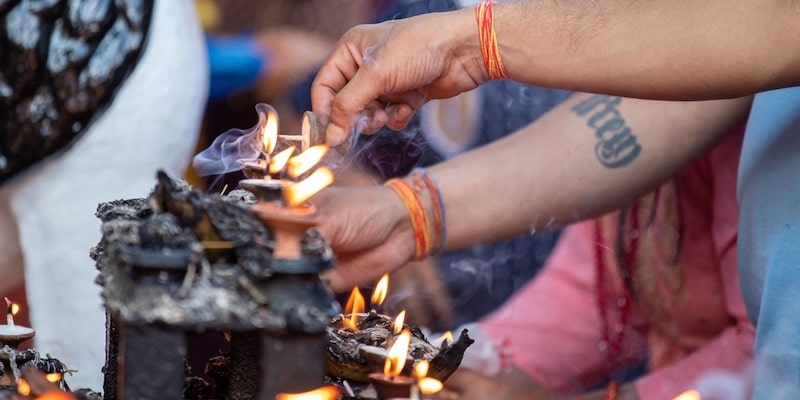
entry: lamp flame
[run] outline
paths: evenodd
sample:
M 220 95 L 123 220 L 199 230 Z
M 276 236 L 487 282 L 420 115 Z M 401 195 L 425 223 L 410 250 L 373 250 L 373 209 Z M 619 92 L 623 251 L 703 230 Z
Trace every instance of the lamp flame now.
M 441 336 L 433 340 L 433 344 L 437 346 L 439 346 L 443 343 L 445 344 L 452 343 L 454 339 L 453 338 L 452 332 L 448 330 L 448 331 L 444 332 Z
M 51 383 L 55 383 L 59 382 L 62 378 L 62 374 L 54 372 L 55 373 L 48 373 L 45 375 L 45 379 L 49 382 Z
M 672 399 L 675 400 L 701 400 L 701 396 L 699 392 L 696 390 L 691 389 L 693 390 L 688 390 L 680 394 L 674 398 Z
M 417 384 L 422 395 L 431 395 L 437 393 L 443 389 L 443 383 L 437 379 L 429 377 L 425 377 L 418 380 Z
M 411 339 L 411 334 L 409 330 L 403 330 L 395 340 L 388 353 L 386 359 L 384 366 L 384 374 L 388 376 L 399 376 L 405 366 Z
M 21 377 L 17 383 L 17 393 L 23 396 L 27 396 L 31 394 L 31 389 L 30 385 L 27 381 L 26 379 L 22 378 Z
M 371 299 L 371 303 L 377 306 L 382 305 L 387 295 L 388 289 L 389 277 L 388 273 L 385 273 L 378 282 L 375 287 L 372 294 Z
M 278 125 L 278 116 L 274 109 L 270 107 L 267 111 L 266 121 L 262 129 L 261 133 L 264 150 L 267 154 L 272 154 L 277 143 Z
M 310 170 L 312 168 L 319 163 L 319 162 L 328 152 L 330 148 L 327 144 L 323 144 L 310 147 L 297 156 L 291 158 L 288 163 L 287 170 L 289 176 L 295 178 Z
M 342 392 L 337 387 L 328 385 L 307 392 L 291 394 L 289 393 L 280 393 L 276 395 L 276 400 L 336 400 Z
M 51 390 L 47 392 L 36 398 L 38 400 L 73 400 L 76 398 L 66 392 L 61 391 L 57 390 Z
M 297 146 L 291 145 L 291 146 L 271 157 L 269 164 L 269 174 L 277 174 L 284 168 L 294 152 Z
M 428 373 L 429 367 L 429 361 L 424 359 L 415 363 L 413 372 L 414 378 L 421 379 L 426 377 Z
M 400 334 L 403 329 L 404 321 L 406 313 L 406 310 L 402 310 L 396 317 L 393 322 L 393 330 L 394 334 Z
M 343 327 L 354 332 L 358 330 L 358 314 L 363 313 L 365 308 L 365 300 L 358 287 L 354 287 L 345 306 L 345 316 L 343 319 Z
M 321 167 L 315 171 L 305 180 L 288 185 L 284 189 L 284 197 L 288 206 L 297 206 L 301 204 L 318 192 L 333 183 L 334 178 L 331 170 L 326 167 Z

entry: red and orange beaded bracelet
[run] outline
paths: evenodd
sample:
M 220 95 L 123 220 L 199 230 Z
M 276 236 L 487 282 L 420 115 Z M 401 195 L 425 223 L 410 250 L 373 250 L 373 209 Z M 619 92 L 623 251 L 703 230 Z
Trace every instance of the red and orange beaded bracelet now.
M 494 4 L 494 0 L 487 0 L 476 5 L 475 11 L 478 28 L 479 40 L 482 56 L 489 78 L 493 80 L 498 79 L 506 79 L 508 76 L 500 55 L 499 48 L 494 27 L 493 8 Z

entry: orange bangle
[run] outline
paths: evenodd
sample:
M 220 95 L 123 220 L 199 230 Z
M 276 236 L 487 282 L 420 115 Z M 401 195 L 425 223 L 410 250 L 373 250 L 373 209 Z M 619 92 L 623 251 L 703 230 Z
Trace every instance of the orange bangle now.
M 479 41 L 483 59 L 489 78 L 493 80 L 498 79 L 506 79 L 508 76 L 500 55 L 499 48 L 494 27 L 493 10 L 494 0 L 487 0 L 478 4 L 475 9 L 478 28 Z
M 419 260 L 423 259 L 428 255 L 431 240 L 429 236 L 428 223 L 423 204 L 416 191 L 405 181 L 397 177 L 386 182 L 385 185 L 393 189 L 403 202 L 409 212 L 415 239 L 415 260 Z
M 428 250 L 428 254 L 433 254 L 443 246 L 446 239 L 445 214 L 441 194 L 436 183 L 427 173 L 424 168 L 415 168 L 412 174 L 415 185 L 415 190 L 420 194 L 423 189 L 427 189 L 431 198 L 433 215 L 432 237 L 431 246 Z

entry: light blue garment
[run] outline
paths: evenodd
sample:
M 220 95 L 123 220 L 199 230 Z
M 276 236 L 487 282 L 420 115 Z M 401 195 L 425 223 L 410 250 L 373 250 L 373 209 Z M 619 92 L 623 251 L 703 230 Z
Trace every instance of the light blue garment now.
M 739 262 L 744 298 L 750 318 L 756 326 L 756 374 L 755 399 L 800 399 L 800 87 L 764 92 L 756 96 L 749 119 L 740 164 L 738 190 L 741 216 L 738 245 L 739 249 Z

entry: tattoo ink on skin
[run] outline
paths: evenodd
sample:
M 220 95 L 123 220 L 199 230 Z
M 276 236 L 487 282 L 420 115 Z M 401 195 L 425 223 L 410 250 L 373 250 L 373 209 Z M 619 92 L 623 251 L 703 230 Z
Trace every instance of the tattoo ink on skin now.
M 621 103 L 621 98 L 616 96 L 593 95 L 570 109 L 579 117 L 587 117 L 587 126 L 595 130 L 595 134 L 599 141 L 595 147 L 596 156 L 600 163 L 609 168 L 616 168 L 624 166 L 633 161 L 641 151 L 641 147 L 620 113 L 616 108 Z

